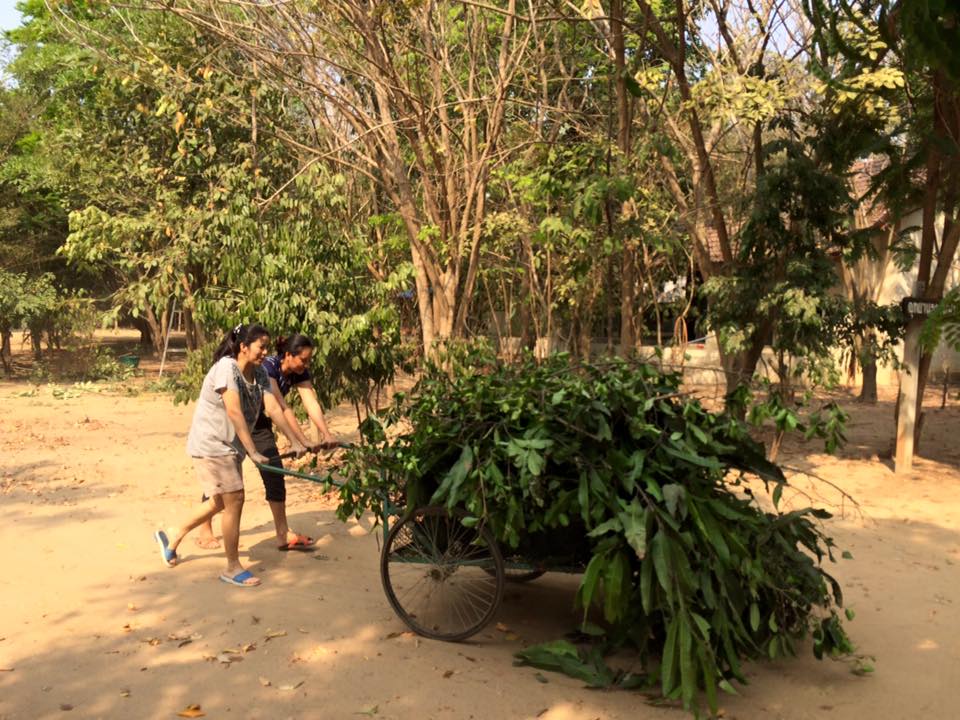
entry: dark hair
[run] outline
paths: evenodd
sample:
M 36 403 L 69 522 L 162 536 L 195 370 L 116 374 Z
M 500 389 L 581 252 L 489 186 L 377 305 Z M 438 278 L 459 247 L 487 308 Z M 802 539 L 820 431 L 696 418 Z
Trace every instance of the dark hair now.
M 276 350 L 278 355 L 281 360 L 288 353 L 294 356 L 299 355 L 302 350 L 306 348 L 314 348 L 314 344 L 308 336 L 298 333 L 286 337 L 280 336 L 276 343 Z
M 225 357 L 237 358 L 240 350 L 241 344 L 249 346 L 258 339 L 269 336 L 269 331 L 262 325 L 253 323 L 245 325 L 240 324 L 227 333 L 215 352 L 213 360 L 214 363 Z

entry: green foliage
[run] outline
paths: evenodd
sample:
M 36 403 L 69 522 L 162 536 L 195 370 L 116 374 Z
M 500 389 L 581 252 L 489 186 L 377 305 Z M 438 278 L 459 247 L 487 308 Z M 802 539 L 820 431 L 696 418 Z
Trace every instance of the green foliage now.
M 942 340 L 955 352 L 960 352 L 960 287 L 955 287 L 947 293 L 925 322 L 920 337 L 920 343 L 928 352 L 932 352 Z
M 837 614 L 843 600 L 838 583 L 821 567 L 824 559 L 834 560 L 833 543 L 817 524 L 831 515 L 817 508 L 777 509 L 785 478 L 739 421 L 728 415 L 715 415 L 679 391 L 679 377 L 622 361 L 570 367 L 564 357 L 513 367 L 485 363 L 477 356 L 473 367 L 452 374 L 434 369 L 380 422 L 371 419 L 363 428 L 366 444 L 348 453 L 339 511 L 342 516 L 382 510 L 385 497 L 408 509 L 430 503 L 466 510 L 469 523 L 485 523 L 513 553 L 555 566 L 584 568 L 577 599 L 586 619 L 594 607 L 607 624 L 607 649 L 628 645 L 639 651 L 649 681 L 659 686 L 662 695 L 694 708 L 698 689 L 705 691 L 708 706 L 717 709 L 716 687 L 744 679 L 741 665 L 744 659 L 793 655 L 803 637 L 814 635 L 818 655 L 839 656 L 853 651 Z M 562 669 L 593 684 L 608 685 L 623 680 L 590 655 L 582 655 L 565 644 L 530 650 L 520 658 L 549 669 Z M 745 478 L 758 476 L 772 496 L 761 502 Z
M 209 342 L 197 349 L 188 352 L 185 367 L 179 374 L 168 379 L 165 384 L 156 389 L 163 391 L 172 391 L 173 398 L 175 404 L 186 404 L 197 399 L 204 377 L 211 367 L 215 350 L 219 344 L 219 340 Z
M 801 397 L 788 400 L 769 379 L 761 379 L 759 383 L 762 389 L 758 396 L 742 385 L 747 395 L 738 398 L 737 402 L 748 408 L 746 415 L 747 421 L 755 427 L 762 427 L 768 423 L 772 424 L 779 439 L 789 433 L 798 433 L 808 440 L 815 437 L 824 440 L 825 451 L 832 454 L 846 443 L 845 429 L 849 416 L 836 402 L 828 402 L 812 410 L 813 392 L 808 390 Z
M 767 169 L 759 180 L 750 217 L 739 235 L 739 260 L 730 273 L 711 277 L 702 289 L 710 303 L 707 318 L 727 352 L 752 352 L 756 362 L 764 345 L 769 344 L 777 360 L 776 370 L 781 386 L 788 387 L 803 377 L 816 384 L 831 384 L 836 375 L 835 351 L 851 308 L 833 291 L 839 281 L 831 252 L 860 252 L 867 239 L 862 233 L 848 231 L 847 220 L 852 208 L 845 179 L 816 163 L 810 146 L 800 141 L 786 140 L 768 145 Z

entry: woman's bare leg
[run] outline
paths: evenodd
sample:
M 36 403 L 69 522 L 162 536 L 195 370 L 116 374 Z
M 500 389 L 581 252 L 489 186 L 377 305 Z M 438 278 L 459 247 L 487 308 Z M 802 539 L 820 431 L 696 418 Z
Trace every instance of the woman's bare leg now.
M 240 522 L 244 500 L 244 490 L 227 493 L 221 495 L 223 504 L 223 513 L 221 523 L 224 550 L 227 558 L 227 574 L 232 577 L 244 570 L 239 561 L 239 534 Z
M 205 523 L 209 523 L 214 515 L 224 509 L 223 495 L 216 495 L 201 504 L 197 512 L 182 526 L 178 529 L 171 539 L 169 545 L 170 549 L 175 551 L 183 539 L 189 532 Z

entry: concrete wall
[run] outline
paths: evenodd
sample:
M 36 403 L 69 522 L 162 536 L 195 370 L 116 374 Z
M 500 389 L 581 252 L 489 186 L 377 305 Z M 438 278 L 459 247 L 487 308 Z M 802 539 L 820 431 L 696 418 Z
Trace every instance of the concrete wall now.
M 880 293 L 879 304 L 899 303 L 902 299 L 913 294 L 917 273 L 915 268 L 907 272 L 901 272 L 892 262 Z M 937 348 L 934 354 L 931 367 L 931 374 L 935 377 L 947 374 L 960 374 L 960 355 L 942 343 Z M 898 373 L 891 368 L 880 367 L 878 371 L 878 385 L 898 385 Z M 960 284 L 960 263 L 955 261 L 948 275 L 945 289 L 949 290 Z M 905 228 L 922 226 L 921 212 L 917 210 L 903 218 L 901 226 Z M 920 230 L 918 229 L 911 233 L 913 243 L 919 248 Z M 898 358 L 902 359 L 902 343 L 897 348 Z

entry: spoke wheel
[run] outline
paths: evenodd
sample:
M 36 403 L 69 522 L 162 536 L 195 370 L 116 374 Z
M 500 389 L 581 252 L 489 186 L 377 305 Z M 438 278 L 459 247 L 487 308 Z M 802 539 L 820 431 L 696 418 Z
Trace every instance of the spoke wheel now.
M 410 629 L 423 636 L 448 641 L 464 640 L 479 631 L 491 621 L 500 604 L 505 580 L 504 563 L 494 536 L 488 527 L 467 527 L 462 524 L 464 513 L 449 513 L 444 507 L 424 507 L 416 510 L 395 524 L 388 534 L 381 557 L 381 577 L 386 597 L 397 614 Z

